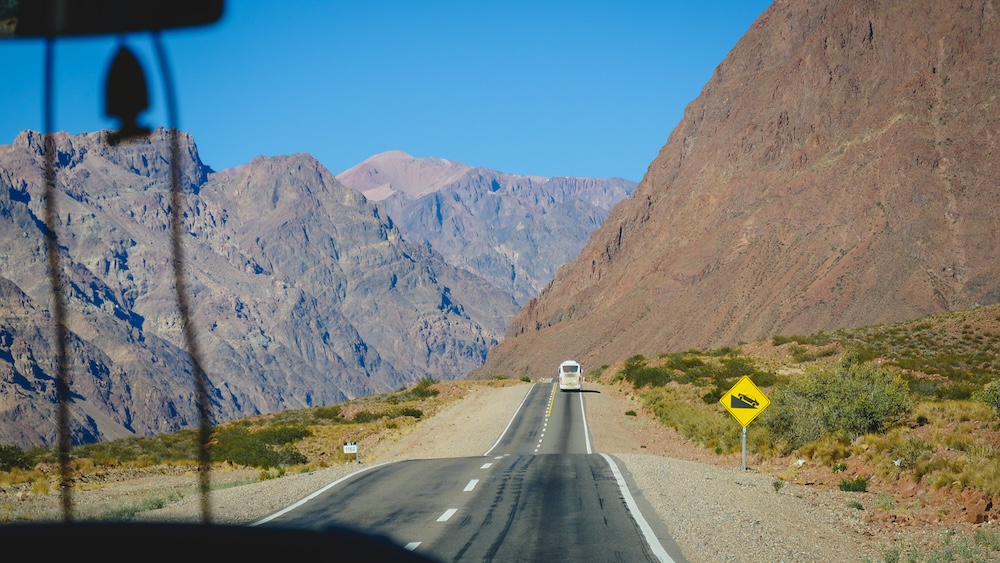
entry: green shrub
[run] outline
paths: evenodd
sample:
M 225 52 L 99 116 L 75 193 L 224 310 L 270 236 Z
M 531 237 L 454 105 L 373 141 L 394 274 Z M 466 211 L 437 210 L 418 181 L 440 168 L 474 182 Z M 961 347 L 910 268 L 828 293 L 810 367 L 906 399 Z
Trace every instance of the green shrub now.
M 520 381 L 529 383 L 531 382 L 531 378 L 527 375 L 523 375 L 522 377 L 521 375 Z
M 672 371 L 666 367 L 654 367 L 648 366 L 646 358 L 640 355 L 636 355 L 626 360 L 620 374 L 626 380 L 638 389 L 649 387 L 657 387 L 662 386 L 672 380 Z
M 242 424 L 218 429 L 215 433 L 215 443 L 212 449 L 212 458 L 218 461 L 227 460 L 245 466 L 266 469 L 307 462 L 307 458 L 290 443 L 309 435 L 308 429 L 291 427 L 267 427 L 252 433 Z
M 423 416 L 423 412 L 419 409 L 411 407 L 403 407 L 397 409 L 393 411 L 393 416 L 396 417 L 405 416 L 412 417 L 418 419 Z
M 761 413 L 760 421 L 773 435 L 784 443 L 783 451 L 787 453 L 821 437 L 827 435 L 849 442 L 866 433 L 883 433 L 904 420 L 912 408 L 912 400 L 904 381 L 889 370 L 869 364 L 852 364 L 832 370 L 818 366 L 783 387 L 776 389 L 770 408 Z
M 439 395 L 439 390 L 433 388 L 433 385 L 437 383 L 437 381 L 430 377 L 426 377 L 418 382 L 411 391 L 412 395 L 418 398 L 427 398 Z
M 625 415 L 628 416 L 636 417 L 637 415 L 636 411 L 632 410 L 629 410 L 625 412 Z
M 867 492 L 868 479 L 864 477 L 860 477 L 853 479 L 842 479 L 839 484 L 839 490 L 847 492 Z
M 338 418 L 342 411 L 342 407 L 339 405 L 330 405 L 328 406 L 323 406 L 313 409 L 313 414 L 317 419 L 328 420 L 334 420 Z
M 32 467 L 34 463 L 30 455 L 15 445 L 0 445 L 0 471 L 10 471 L 15 468 L 22 469 L 28 469 Z
M 373 422 L 382 418 L 382 414 L 373 413 L 369 411 L 364 410 L 356 412 L 352 420 L 356 423 L 368 423 Z
M 973 398 L 986 404 L 994 409 L 998 416 L 1000 416 L 1000 380 L 996 380 L 986 386 L 979 392 L 974 394 Z

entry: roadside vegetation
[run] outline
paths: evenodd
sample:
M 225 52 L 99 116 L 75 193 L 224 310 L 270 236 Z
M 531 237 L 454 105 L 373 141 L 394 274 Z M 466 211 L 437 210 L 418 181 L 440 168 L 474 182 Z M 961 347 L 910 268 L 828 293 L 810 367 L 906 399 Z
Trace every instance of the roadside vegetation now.
M 635 355 L 617 366 L 604 380 L 627 387 L 661 423 L 675 428 L 690 440 L 723 456 L 741 451 L 741 427 L 718 401 L 742 376 L 747 376 L 772 402 L 748 427 L 748 452 L 761 465 L 783 469 L 778 479 L 794 478 L 804 464 L 827 472 L 827 480 L 846 492 L 873 493 L 867 505 L 852 499 L 851 508 L 872 510 L 888 518 L 906 515 L 909 507 L 886 492 L 903 485 L 944 495 L 977 495 L 989 502 L 1000 499 L 1000 375 L 1000 307 L 996 305 L 905 322 L 805 335 L 776 336 L 769 341 L 721 349 L 664 353 L 653 359 Z M 899 546 L 885 555 L 885 561 L 953 560 L 946 557 L 983 553 L 1000 556 L 1000 536 L 978 532 L 973 538 L 945 538 L 938 553 L 923 553 L 916 547 Z M 977 556 L 960 560 L 988 560 Z
M 364 397 L 338 404 L 293 410 L 221 424 L 213 429 L 211 445 L 214 473 L 239 470 L 251 477 L 221 482 L 213 487 L 232 486 L 354 462 L 388 434 L 402 431 L 435 412 L 447 402 L 463 396 L 472 385 L 464 382 L 441 382 L 425 378 L 412 386 L 390 393 Z M 122 474 L 184 475 L 197 471 L 197 430 L 186 430 L 152 437 L 133 437 L 71 447 L 71 467 L 77 488 L 93 488 Z M 35 448 L 26 450 L 10 445 L 0 445 L 0 491 L 15 491 L 23 495 L 58 495 L 58 460 L 55 448 Z M 78 519 L 125 520 L 140 512 L 159 508 L 198 492 L 193 481 L 191 485 L 153 494 L 138 495 L 134 500 L 89 514 L 76 514 Z M 4 507 L 0 503 L 0 521 L 28 518 Z M 343 445 L 348 442 L 361 443 L 359 454 L 344 454 Z M 481 385 L 504 385 L 506 381 L 476 382 Z

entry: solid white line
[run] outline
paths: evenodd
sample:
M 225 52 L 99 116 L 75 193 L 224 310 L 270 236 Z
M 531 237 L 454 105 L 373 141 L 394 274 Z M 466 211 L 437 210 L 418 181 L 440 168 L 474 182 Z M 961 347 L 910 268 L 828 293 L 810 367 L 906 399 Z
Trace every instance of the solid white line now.
M 654 553 L 662 563 L 675 563 L 660 543 L 655 534 L 639 510 L 637 505 L 628 488 L 623 476 L 614 462 L 607 454 L 600 454 L 608 463 L 615 477 L 627 507 L 640 528 L 648 544 Z
M 458 509 L 452 508 L 445 511 L 437 520 L 437 522 L 444 522 L 450 519 L 457 511 Z
M 492 466 L 492 462 L 488 463 L 486 463 L 481 466 L 481 469 L 487 469 L 491 467 Z
M 422 542 L 410 542 L 405 545 L 404 548 L 410 551 L 414 551 Z
M 580 393 L 581 412 L 583 413 L 583 423 L 587 453 L 588 454 L 593 454 L 591 443 L 587 422 L 585 408 L 584 404 L 583 393 Z
M 301 506 L 333 487 L 346 480 L 354 476 L 374 468 L 388 464 L 386 463 L 381 463 L 369 466 L 341 478 L 325 486 L 309 495 L 297 502 L 271 515 L 250 524 L 251 527 L 264 524 Z
M 482 456 L 487 456 L 497 446 L 502 439 L 522 408 L 531 392 L 535 388 L 535 384 L 532 384 L 529 389 L 518 408 L 494 444 Z
M 479 479 L 472 479 L 466 486 L 464 489 L 464 492 L 468 492 L 474 490 L 475 487 L 479 481 Z

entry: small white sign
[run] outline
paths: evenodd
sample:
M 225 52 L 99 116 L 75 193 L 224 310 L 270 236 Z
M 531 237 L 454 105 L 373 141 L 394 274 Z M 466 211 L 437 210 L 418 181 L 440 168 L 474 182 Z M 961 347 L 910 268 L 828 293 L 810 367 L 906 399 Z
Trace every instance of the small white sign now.
M 354 453 L 355 455 L 358 451 L 358 442 L 349 442 L 344 444 L 344 453 L 349 454 Z

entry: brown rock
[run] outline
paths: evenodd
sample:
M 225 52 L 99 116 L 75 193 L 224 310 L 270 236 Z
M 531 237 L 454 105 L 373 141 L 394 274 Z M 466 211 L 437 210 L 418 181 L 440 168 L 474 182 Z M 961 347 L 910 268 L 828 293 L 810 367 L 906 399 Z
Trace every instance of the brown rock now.
M 766 337 L 904 320 L 1000 301 L 1000 263 L 995 256 L 1000 244 L 998 185 L 1000 181 L 1000 105 L 994 101 L 1000 86 L 1000 15 L 990 2 L 855 0 L 837 2 L 776 0 L 760 17 L 721 64 L 649 168 L 633 197 L 620 203 L 577 258 L 562 268 L 552 283 L 514 318 L 505 338 L 474 375 L 548 373 L 559 356 L 574 357 L 592 368 L 637 354 L 652 356 L 664 351 L 733 345 Z

